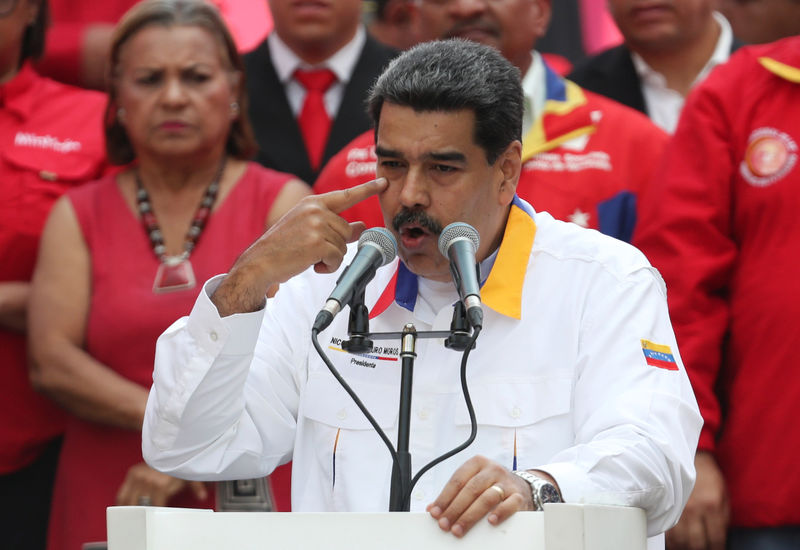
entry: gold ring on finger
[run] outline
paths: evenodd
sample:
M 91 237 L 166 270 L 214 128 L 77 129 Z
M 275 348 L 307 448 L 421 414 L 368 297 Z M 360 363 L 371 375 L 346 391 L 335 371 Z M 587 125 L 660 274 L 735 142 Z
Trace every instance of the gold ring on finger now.
M 497 484 L 495 484 L 489 487 L 492 489 L 496 491 L 500 496 L 501 501 L 505 500 L 505 492 L 503 488 Z

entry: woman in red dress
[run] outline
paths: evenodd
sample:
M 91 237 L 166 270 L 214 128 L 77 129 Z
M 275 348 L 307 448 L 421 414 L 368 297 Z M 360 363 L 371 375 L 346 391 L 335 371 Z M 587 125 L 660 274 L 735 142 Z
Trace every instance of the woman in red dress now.
M 239 254 L 309 190 L 305 183 L 247 161 L 253 151 L 252 133 L 243 115 L 247 110 L 242 65 L 234 43 L 213 6 L 194 0 L 147 0 L 134 7 L 122 20 L 114 36 L 110 62 L 111 76 L 106 122 L 107 149 L 112 162 L 128 166 L 119 174 L 81 188 L 56 204 L 45 228 L 32 291 L 30 344 L 34 381 L 71 413 L 56 479 L 48 546 L 49 550 L 79 550 L 85 542 L 105 540 L 105 508 L 116 503 L 214 507 L 205 484 L 175 479 L 154 470 L 142 462 L 140 430 L 150 383 L 156 338 L 176 319 L 188 313 L 204 281 L 228 269 Z

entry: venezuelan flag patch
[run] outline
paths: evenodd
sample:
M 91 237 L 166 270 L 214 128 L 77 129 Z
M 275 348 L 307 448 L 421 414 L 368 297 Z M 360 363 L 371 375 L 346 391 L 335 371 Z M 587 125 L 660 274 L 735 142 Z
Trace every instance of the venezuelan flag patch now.
M 677 371 L 678 367 L 675 359 L 670 347 L 666 345 L 657 344 L 647 340 L 642 339 L 641 342 L 644 356 L 648 365 L 672 371 Z

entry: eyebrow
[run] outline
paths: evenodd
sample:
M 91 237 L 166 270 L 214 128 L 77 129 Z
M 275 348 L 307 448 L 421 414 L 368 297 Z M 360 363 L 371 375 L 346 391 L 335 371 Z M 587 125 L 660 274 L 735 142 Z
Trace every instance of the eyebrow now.
M 211 63 L 204 61 L 198 61 L 178 68 L 179 71 L 189 71 L 201 69 L 214 69 Z M 138 71 L 155 72 L 164 71 L 164 67 L 157 65 L 139 65 L 131 68 L 132 71 Z
M 404 156 L 400 152 L 385 148 L 379 145 L 376 145 L 375 152 L 377 156 L 390 157 L 397 158 L 401 158 Z
M 451 162 L 458 162 L 465 163 L 467 159 L 463 153 L 456 151 L 452 151 L 450 152 L 431 152 L 424 154 L 425 157 L 436 161 Z M 401 152 L 389 149 L 378 145 L 375 150 L 377 156 L 393 158 L 404 158 L 405 156 Z
M 454 162 L 466 162 L 466 157 L 463 153 L 455 151 L 450 152 L 443 152 L 439 153 L 435 152 L 428 153 L 426 156 L 431 159 L 439 161 Z

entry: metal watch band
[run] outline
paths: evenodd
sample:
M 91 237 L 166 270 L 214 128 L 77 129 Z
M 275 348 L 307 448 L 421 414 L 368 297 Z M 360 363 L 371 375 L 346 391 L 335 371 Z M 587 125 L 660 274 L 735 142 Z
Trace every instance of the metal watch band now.
M 527 471 L 522 470 L 511 472 L 524 480 L 530 485 L 533 505 L 535 511 L 543 510 L 544 503 L 559 502 L 563 502 L 560 494 L 558 490 L 553 484 L 546 480 Z
M 535 511 L 542 510 L 541 503 L 537 497 L 537 492 L 534 484 L 539 478 L 533 474 L 524 470 L 520 471 L 516 471 L 511 472 L 521 478 L 529 484 L 531 491 L 531 497 Z

